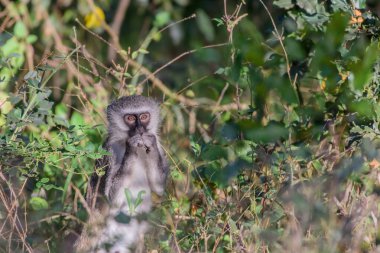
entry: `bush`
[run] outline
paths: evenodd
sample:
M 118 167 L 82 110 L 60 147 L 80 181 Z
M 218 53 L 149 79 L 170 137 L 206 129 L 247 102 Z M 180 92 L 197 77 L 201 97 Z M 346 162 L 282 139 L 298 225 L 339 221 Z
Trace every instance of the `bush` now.
M 379 185 L 379 105 L 380 45 L 378 39 L 380 20 L 368 7 L 375 9 L 380 5 L 369 1 L 323 1 L 240 1 L 191 3 L 186 1 L 157 1 L 152 5 L 142 1 L 99 1 L 99 7 L 91 1 L 71 1 L 45 2 L 5 1 L 5 14 L 1 27 L 7 29 L 0 36 L 1 79 L 0 88 L 0 191 L 1 247 L 5 252 L 68 251 L 86 219 L 85 189 L 96 159 L 108 154 L 101 147 L 106 133 L 104 108 L 113 98 L 138 93 L 156 97 L 162 100 L 162 140 L 171 165 L 170 181 L 165 199 L 158 205 L 152 216 L 156 232 L 150 234 L 146 241 L 147 250 L 165 252 L 347 252 L 378 252 Z M 122 20 L 116 13 L 127 11 Z

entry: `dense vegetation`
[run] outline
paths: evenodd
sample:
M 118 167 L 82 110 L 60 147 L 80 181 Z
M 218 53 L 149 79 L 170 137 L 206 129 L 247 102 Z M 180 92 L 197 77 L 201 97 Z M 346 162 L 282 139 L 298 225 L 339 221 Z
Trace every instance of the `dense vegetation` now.
M 152 252 L 378 252 L 380 248 L 380 208 L 380 129 L 380 85 L 380 21 L 378 17 L 380 6 L 377 0 L 278 0 L 212 1 L 162 0 L 149 1 L 109 0 L 10 1 L 0 0 L 0 25 L 0 252 L 67 252 L 89 214 L 84 198 L 87 183 L 96 159 L 108 153 L 101 148 L 106 132 L 105 108 L 113 98 L 136 93 L 155 97 L 162 102 L 162 140 L 171 168 L 166 197 L 158 202 L 151 219 L 155 230 L 146 240 L 146 249 Z

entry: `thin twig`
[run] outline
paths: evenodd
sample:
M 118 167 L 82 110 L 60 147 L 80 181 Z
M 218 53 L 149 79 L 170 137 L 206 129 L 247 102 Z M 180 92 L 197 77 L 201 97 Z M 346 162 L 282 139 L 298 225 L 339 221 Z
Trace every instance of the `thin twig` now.
M 163 28 L 156 33 L 161 33 L 171 27 L 183 22 L 193 18 L 196 18 L 196 14 L 195 13 L 178 21 L 174 22 L 171 23 Z
M 176 94 L 180 94 L 187 89 L 200 82 L 209 77 L 209 75 L 206 75 L 190 83 L 186 86 L 180 90 L 176 92 L 178 93 Z
M 85 199 L 80 191 L 74 184 L 70 183 L 72 188 L 76 191 L 79 197 L 79 199 L 82 204 L 86 210 L 89 215 L 93 214 L 92 213 L 91 209 L 88 205 Z
M 295 85 L 295 81 L 293 81 L 291 75 L 291 71 L 290 73 L 291 68 L 287 52 L 283 43 L 283 37 L 279 32 L 276 25 L 274 20 L 269 10 L 265 4 L 262 0 L 259 0 L 261 4 L 262 4 L 268 15 L 271 21 L 272 25 L 274 29 L 274 33 L 279 42 L 284 54 L 285 60 L 286 61 L 287 73 L 289 81 L 293 88 L 296 92 L 297 98 L 299 103 L 300 103 L 300 99 L 299 95 L 297 91 L 297 86 Z
M 187 55 L 192 54 L 198 51 L 200 49 L 194 49 L 185 52 L 179 55 L 162 66 L 160 67 L 149 75 L 142 81 L 136 86 L 139 86 L 146 82 L 150 77 L 155 75 L 162 70 L 175 62 L 181 58 Z M 227 43 L 221 43 L 219 44 L 209 45 L 199 48 L 201 49 L 214 48 L 219 47 L 226 46 L 229 44 Z

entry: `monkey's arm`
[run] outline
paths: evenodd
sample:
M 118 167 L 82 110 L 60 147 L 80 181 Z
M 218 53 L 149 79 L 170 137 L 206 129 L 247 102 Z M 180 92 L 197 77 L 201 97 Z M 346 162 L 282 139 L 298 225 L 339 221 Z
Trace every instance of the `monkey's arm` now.
M 108 175 L 109 165 L 109 160 L 108 156 L 104 156 L 101 158 L 96 160 L 95 165 L 95 170 L 91 176 L 89 181 L 88 184 L 86 195 L 86 199 L 88 206 L 93 210 L 96 206 L 99 207 L 99 199 L 104 198 L 105 190 L 106 179 Z M 100 176 L 97 174 L 97 170 L 101 170 L 104 171 L 104 174 Z
M 157 194 L 157 195 L 162 196 L 164 192 L 167 174 L 169 169 L 167 161 L 162 149 L 159 148 L 157 138 L 153 135 L 143 135 L 144 144 L 146 145 L 146 150 L 147 162 L 146 171 L 151 190 Z

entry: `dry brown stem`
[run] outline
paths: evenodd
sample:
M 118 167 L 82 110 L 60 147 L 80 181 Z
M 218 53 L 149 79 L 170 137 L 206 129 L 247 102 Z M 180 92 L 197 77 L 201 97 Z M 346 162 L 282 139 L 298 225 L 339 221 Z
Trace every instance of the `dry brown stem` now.
M 117 38 L 118 41 L 119 39 L 119 35 L 120 31 L 125 15 L 126 12 L 130 4 L 130 0 L 120 0 L 118 5 L 114 20 L 113 21 L 111 25 L 111 29 Z M 108 47 L 108 51 L 107 56 L 108 61 L 110 62 L 114 59 L 116 55 L 116 50 L 115 52 L 114 47 Z

